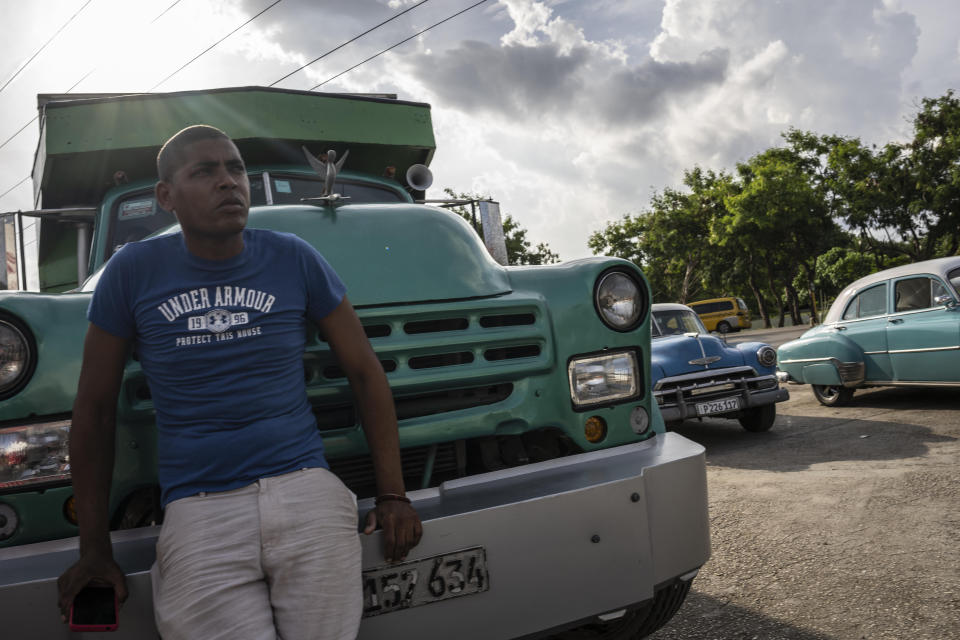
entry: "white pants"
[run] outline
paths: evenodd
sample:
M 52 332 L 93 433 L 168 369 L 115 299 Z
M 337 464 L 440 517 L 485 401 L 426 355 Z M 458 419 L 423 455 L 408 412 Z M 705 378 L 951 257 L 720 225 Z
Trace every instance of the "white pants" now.
M 352 640 L 357 636 L 362 610 L 361 559 L 356 497 L 333 473 L 319 467 L 263 479 L 237 490 L 191 496 L 168 503 L 157 547 L 157 559 L 151 570 L 156 623 L 163 640 L 199 639 L 262 640 Z

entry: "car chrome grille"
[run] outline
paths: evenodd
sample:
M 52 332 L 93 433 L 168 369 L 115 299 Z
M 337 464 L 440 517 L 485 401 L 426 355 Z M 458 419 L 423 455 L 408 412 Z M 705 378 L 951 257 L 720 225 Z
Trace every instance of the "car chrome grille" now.
M 661 379 L 655 386 L 653 393 L 659 405 L 664 407 L 716 399 L 736 394 L 776 388 L 778 383 L 774 375 L 758 375 L 752 367 L 735 367 L 722 369 L 704 371 Z

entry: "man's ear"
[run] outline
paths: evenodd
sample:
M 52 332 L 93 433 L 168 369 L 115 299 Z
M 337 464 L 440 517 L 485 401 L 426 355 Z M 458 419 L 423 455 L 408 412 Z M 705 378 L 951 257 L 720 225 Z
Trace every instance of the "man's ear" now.
M 161 180 L 156 183 L 155 188 L 155 195 L 158 203 L 165 211 L 173 212 L 174 209 L 171 196 L 171 190 L 170 185 L 166 182 Z

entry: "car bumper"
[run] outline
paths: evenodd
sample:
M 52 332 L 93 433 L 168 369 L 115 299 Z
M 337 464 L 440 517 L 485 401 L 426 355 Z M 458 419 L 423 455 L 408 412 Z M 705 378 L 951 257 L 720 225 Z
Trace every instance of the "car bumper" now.
M 690 418 L 702 417 L 697 410 L 697 403 L 738 397 L 740 408 L 734 412 L 781 402 L 790 399 L 788 390 L 779 386 L 778 376 L 774 374 L 758 375 L 749 367 L 737 367 L 728 369 L 700 371 L 689 374 L 665 378 L 657 382 L 654 389 L 654 394 L 665 422 L 675 422 Z
M 485 550 L 490 587 L 487 591 L 364 618 L 359 637 L 365 639 L 408 637 L 478 639 L 515 638 L 631 607 L 652 598 L 656 587 L 681 577 L 686 579 L 708 559 L 710 553 L 704 448 L 672 432 L 642 442 L 464 478 L 410 494 L 425 526 L 423 538 L 407 561 L 479 546 Z M 68 635 L 55 610 L 57 576 L 77 558 L 77 538 L 0 549 L 0 621 L 19 638 L 50 638 Z M 115 557 L 127 574 L 130 596 L 122 612 L 117 637 L 141 638 L 154 636 L 150 575 L 158 526 L 112 533 Z M 364 570 L 384 566 L 379 532 L 362 538 Z M 359 504 L 361 515 L 373 505 L 366 499 Z

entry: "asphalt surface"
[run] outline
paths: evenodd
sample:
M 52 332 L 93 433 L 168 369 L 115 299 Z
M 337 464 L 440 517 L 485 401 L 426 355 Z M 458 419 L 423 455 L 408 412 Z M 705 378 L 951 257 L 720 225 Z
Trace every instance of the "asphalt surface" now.
M 804 640 L 851 639 L 943 640 L 960 637 L 960 411 L 957 390 L 878 389 L 857 391 L 851 407 L 827 408 L 816 403 L 808 386 L 788 385 L 792 398 L 778 406 L 778 419 L 771 432 L 748 433 L 733 421 L 719 419 L 687 422 L 675 431 L 705 445 L 707 450 L 712 556 L 695 581 L 685 604 L 671 622 L 651 638 L 658 640 L 691 639 L 779 639 Z
M 728 334 L 726 339 L 729 344 L 736 344 L 741 342 L 756 341 L 765 342 L 776 348 L 786 342 L 797 338 L 809 329 L 809 326 L 792 326 L 790 327 L 767 329 L 760 328 L 760 329 L 755 328 Z

